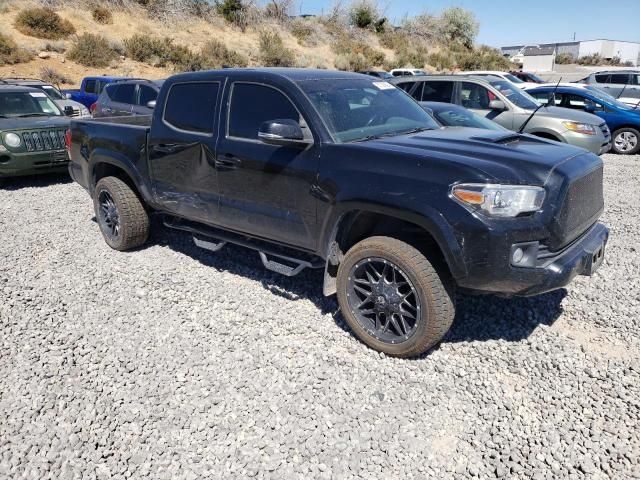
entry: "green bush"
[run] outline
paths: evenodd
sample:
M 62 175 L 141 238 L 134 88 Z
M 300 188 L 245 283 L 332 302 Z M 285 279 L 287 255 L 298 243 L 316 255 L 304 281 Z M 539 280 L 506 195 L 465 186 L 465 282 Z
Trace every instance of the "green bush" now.
M 473 47 L 474 42 L 479 30 L 479 25 L 473 13 L 460 7 L 451 7 L 444 10 L 441 15 L 439 22 L 439 33 L 443 42 L 457 42 L 469 48 Z
M 74 26 L 67 20 L 62 19 L 59 15 L 49 8 L 31 8 L 22 10 L 16 18 L 15 25 L 18 30 L 23 34 L 39 38 L 50 39 L 57 39 L 66 38 L 75 32 Z
M 572 54 L 568 53 L 561 53 L 557 55 L 555 60 L 556 64 L 572 64 L 576 63 L 576 59 L 575 58 Z
M 248 64 L 248 58 L 236 51 L 228 49 L 225 44 L 215 39 L 210 39 L 203 47 L 201 51 L 203 62 L 206 68 L 239 67 L 246 67 Z
M 28 62 L 34 57 L 29 51 L 19 48 L 15 42 L 7 36 L 0 34 L 0 65 L 9 64 L 14 64 Z
M 115 58 L 117 54 L 111 47 L 108 41 L 102 36 L 89 33 L 85 33 L 77 37 L 68 55 L 68 58 L 82 65 L 92 67 L 103 67 L 108 66 L 111 61 Z
M 362 53 L 352 53 L 341 54 L 337 55 L 334 62 L 335 66 L 338 70 L 349 71 L 360 71 L 365 70 L 371 67 L 366 58 Z
M 108 8 L 100 6 L 95 6 L 92 11 L 92 16 L 94 20 L 98 23 L 103 24 L 111 24 L 113 21 L 113 17 L 111 12 Z
M 235 24 L 243 24 L 246 7 L 242 1 L 243 0 L 216 0 L 215 5 L 217 13 L 221 15 L 227 22 Z
M 295 57 L 294 52 L 289 49 L 285 48 L 281 37 L 276 32 L 261 32 L 259 39 L 259 51 L 260 61 L 264 66 L 283 67 L 290 67 L 295 65 Z
M 376 5 L 370 0 L 359 0 L 350 7 L 349 14 L 349 18 L 350 24 L 359 28 L 364 29 L 371 28 L 378 19 L 378 13 Z

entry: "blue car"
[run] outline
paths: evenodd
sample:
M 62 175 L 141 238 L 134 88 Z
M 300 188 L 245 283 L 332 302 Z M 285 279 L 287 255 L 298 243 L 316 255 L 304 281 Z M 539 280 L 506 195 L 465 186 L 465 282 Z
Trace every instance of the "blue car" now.
M 596 115 L 604 119 L 612 133 L 612 152 L 627 155 L 637 154 L 640 150 L 640 105 L 631 106 L 617 100 L 607 93 L 595 87 L 589 85 L 577 86 L 559 86 L 555 93 L 555 106 L 582 110 Z M 551 85 L 527 89 L 527 92 L 539 101 L 554 104 L 551 97 L 555 87 Z
M 91 109 L 92 105 L 95 103 L 105 87 L 107 85 L 115 81 L 126 80 L 126 77 L 104 76 L 90 76 L 84 78 L 79 89 L 71 89 L 63 90 L 62 93 L 65 94 L 66 98 L 80 103 Z

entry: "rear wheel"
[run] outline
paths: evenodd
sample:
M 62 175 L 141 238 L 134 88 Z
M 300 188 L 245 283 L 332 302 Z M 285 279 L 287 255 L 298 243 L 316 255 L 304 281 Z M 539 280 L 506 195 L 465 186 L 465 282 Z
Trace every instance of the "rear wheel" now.
M 141 201 L 134 191 L 123 181 L 115 177 L 105 177 L 97 183 L 94 193 L 94 207 L 96 218 L 105 242 L 111 247 L 121 251 L 130 249 L 143 245 L 149 236 L 149 217 Z
M 638 130 L 631 128 L 622 128 L 617 130 L 613 133 L 612 144 L 612 151 L 618 154 L 635 155 L 640 149 L 640 133 Z
M 448 331 L 453 321 L 455 312 L 453 297 L 442 279 L 424 255 L 409 244 L 390 237 L 377 236 L 363 240 L 350 249 L 339 267 L 337 279 L 337 291 L 340 307 L 347 322 L 359 339 L 371 347 L 386 354 L 401 357 L 411 357 L 421 354 L 436 345 Z

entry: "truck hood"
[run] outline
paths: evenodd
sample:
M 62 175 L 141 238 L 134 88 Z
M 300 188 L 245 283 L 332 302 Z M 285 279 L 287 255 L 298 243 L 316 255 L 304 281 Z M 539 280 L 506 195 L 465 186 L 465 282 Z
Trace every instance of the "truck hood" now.
M 81 110 L 86 108 L 84 105 L 78 102 L 72 100 L 66 99 L 62 99 L 64 100 L 55 100 L 56 105 L 62 109 L 62 111 L 65 107 L 70 106 L 75 109 Z
M 451 163 L 473 169 L 484 175 L 484 180 L 522 184 L 544 185 L 556 168 L 572 158 L 584 155 L 586 163 L 596 164 L 601 161 L 598 157 L 580 148 L 524 134 L 471 128 L 443 128 L 410 135 L 404 135 L 367 141 L 357 144 L 371 149 L 386 151 L 391 156 L 402 154 L 412 158 L 421 157 L 427 160 Z
M 70 122 L 70 118 L 63 116 L 42 116 L 38 117 L 6 118 L 0 118 L 0 131 L 35 129 L 58 128 L 68 127 Z

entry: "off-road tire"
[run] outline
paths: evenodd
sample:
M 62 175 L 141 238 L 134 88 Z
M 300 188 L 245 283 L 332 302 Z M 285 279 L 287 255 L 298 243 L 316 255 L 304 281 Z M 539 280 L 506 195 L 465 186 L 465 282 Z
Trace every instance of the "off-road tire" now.
M 137 194 L 123 181 L 116 177 L 106 177 L 99 180 L 95 188 L 93 198 L 96 218 L 105 242 L 112 248 L 119 251 L 129 250 L 143 245 L 148 238 L 150 227 L 149 216 Z M 109 194 L 115 204 L 119 218 L 120 229 L 117 236 L 109 235 L 100 217 L 100 201 L 101 191 Z
M 426 352 L 440 342 L 452 325 L 455 314 L 454 295 L 452 286 L 446 275 L 440 275 L 425 256 L 413 246 L 394 238 L 382 236 L 374 236 L 357 243 L 348 251 L 339 267 L 337 277 L 337 295 L 340 308 L 347 323 L 358 338 L 372 348 L 391 356 L 402 357 L 414 357 Z M 391 262 L 401 269 L 403 274 L 411 281 L 418 296 L 422 307 L 421 312 L 416 321 L 414 333 L 406 340 L 395 344 L 381 341 L 363 327 L 351 307 L 347 295 L 349 288 L 349 276 L 355 265 L 369 258 L 381 258 Z
M 640 133 L 637 129 L 631 128 L 621 128 L 613 132 L 611 139 L 611 151 L 614 153 L 624 155 L 633 155 L 637 154 L 640 150 Z M 621 150 L 616 147 L 615 141 L 618 136 L 626 133 L 635 136 L 636 145 L 632 148 L 627 150 Z

